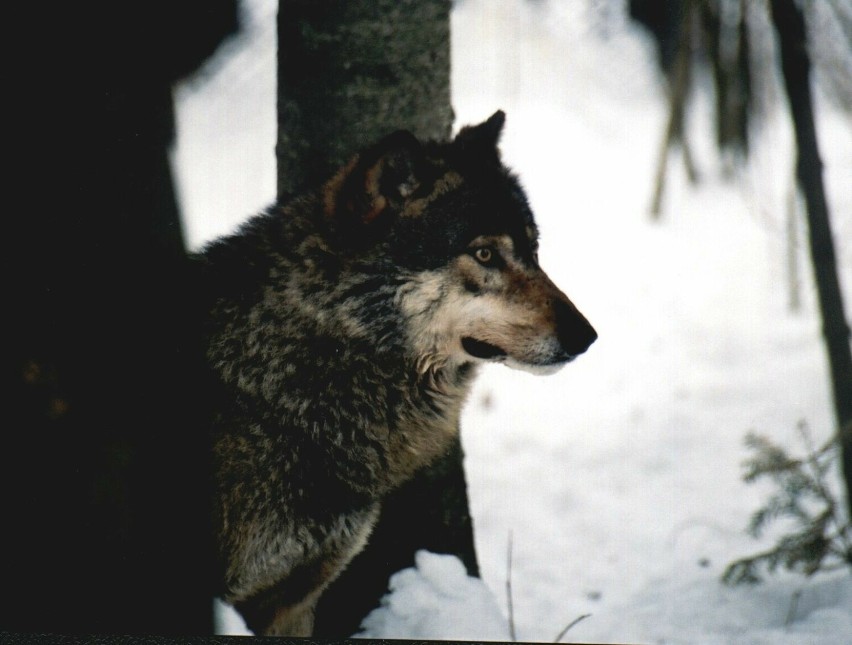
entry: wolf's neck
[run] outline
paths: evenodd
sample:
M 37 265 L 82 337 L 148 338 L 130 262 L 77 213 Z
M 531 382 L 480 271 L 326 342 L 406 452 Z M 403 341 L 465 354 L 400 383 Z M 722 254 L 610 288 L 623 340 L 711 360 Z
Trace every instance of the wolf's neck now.
M 451 368 L 446 366 L 423 374 L 414 375 L 407 389 L 408 393 L 394 417 L 398 420 L 388 438 L 386 455 L 387 463 L 387 479 L 391 486 L 395 486 L 410 478 L 417 470 L 427 466 L 446 453 L 459 433 L 461 413 L 464 403 L 472 385 L 476 370 L 474 365 L 469 363 Z

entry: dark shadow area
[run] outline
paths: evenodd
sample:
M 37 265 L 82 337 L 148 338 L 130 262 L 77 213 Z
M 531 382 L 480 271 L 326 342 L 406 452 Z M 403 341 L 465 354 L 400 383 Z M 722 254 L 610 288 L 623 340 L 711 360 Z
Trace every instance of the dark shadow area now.
M 12 199 L 3 236 L 8 325 L 3 340 L 4 407 L 0 451 L 0 489 L 4 527 L 0 541 L 0 577 L 6 590 L 0 609 L 0 630 L 17 632 L 207 634 L 212 630 L 209 553 L 207 458 L 202 370 L 190 272 L 184 250 L 168 156 L 174 132 L 171 84 L 197 67 L 237 25 L 235 0 L 189 0 L 45 5 L 16 3 L 6 25 L 19 33 L 18 61 L 11 61 Z

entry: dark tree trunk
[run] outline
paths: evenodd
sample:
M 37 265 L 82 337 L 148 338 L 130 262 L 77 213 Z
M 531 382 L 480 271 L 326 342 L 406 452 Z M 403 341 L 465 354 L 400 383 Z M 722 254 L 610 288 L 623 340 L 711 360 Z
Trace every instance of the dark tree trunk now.
M 813 111 L 813 104 L 810 87 L 810 63 L 807 51 L 804 17 L 793 0 L 771 0 L 772 16 L 779 40 L 784 83 L 789 102 L 794 127 L 797 150 L 797 174 L 799 185 L 803 193 L 807 210 L 810 248 L 823 324 L 823 334 L 828 354 L 834 403 L 841 444 L 844 477 L 846 482 L 848 507 L 852 518 L 852 352 L 850 348 L 850 330 L 846 319 L 838 276 L 829 215 L 822 179 L 822 163 L 819 153 Z
M 4 401 L 0 445 L 0 506 L 4 514 L 0 534 L 0 577 L 4 590 L 0 611 L 0 631 L 106 634 L 204 634 L 212 631 L 212 595 L 209 582 L 206 458 L 195 326 L 187 302 L 191 288 L 167 153 L 173 135 L 171 83 L 197 66 L 236 25 L 236 6 L 232 0 L 186 0 L 172 3 L 154 2 L 59 4 L 47 8 L 18 3 L 9 22 L 26 31 L 15 43 L 21 60 L 11 70 L 8 153 L 16 168 L 9 186 L 4 234 L 4 312 L 8 324 L 2 339 Z
M 452 123 L 449 77 L 449 0 L 378 0 L 374 2 L 348 2 L 344 0 L 281 0 L 279 9 L 278 186 L 280 199 L 326 180 L 360 148 L 397 129 L 408 129 L 423 139 L 445 139 L 450 135 Z M 385 501 L 382 517 L 368 545 L 324 595 L 316 613 L 315 636 L 333 638 L 347 637 L 356 632 L 363 617 L 379 604 L 391 574 L 411 564 L 418 548 L 459 555 L 471 574 L 478 574 L 460 445 L 458 440 L 445 458 Z
M 327 179 L 360 148 L 397 129 L 410 129 L 418 138 L 445 139 L 450 135 L 453 118 L 449 82 L 449 0 L 377 0 L 365 3 L 342 0 L 281 0 L 279 9 L 278 100 L 278 194 L 282 197 Z

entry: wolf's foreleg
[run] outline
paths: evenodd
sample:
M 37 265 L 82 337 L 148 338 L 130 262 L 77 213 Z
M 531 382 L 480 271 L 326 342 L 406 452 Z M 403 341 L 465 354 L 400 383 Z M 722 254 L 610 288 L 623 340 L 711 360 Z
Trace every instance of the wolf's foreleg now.
M 336 525 L 316 551 L 302 563 L 292 568 L 274 584 L 234 604 L 248 626 L 255 634 L 269 636 L 311 636 L 313 631 L 314 610 L 320 597 L 329 584 L 335 580 L 351 561 L 365 546 L 379 514 L 379 507 L 377 503 L 368 510 L 337 518 Z

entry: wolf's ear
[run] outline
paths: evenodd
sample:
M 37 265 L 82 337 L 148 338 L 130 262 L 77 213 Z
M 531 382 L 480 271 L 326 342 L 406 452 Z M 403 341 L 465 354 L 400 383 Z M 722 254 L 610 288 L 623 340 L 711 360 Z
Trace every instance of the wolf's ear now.
M 482 158 L 492 158 L 499 161 L 499 155 L 498 144 L 506 118 L 504 111 L 498 110 L 483 123 L 462 128 L 454 139 L 453 145 L 465 154 L 470 154 Z
M 407 131 L 398 131 L 387 136 L 355 157 L 325 185 L 323 192 L 324 208 L 327 216 L 346 226 L 370 225 L 401 209 L 405 201 L 418 187 L 418 170 L 423 162 L 424 155 L 422 145 L 413 134 Z

